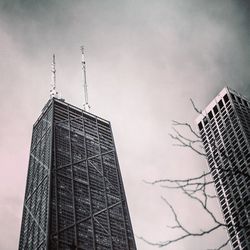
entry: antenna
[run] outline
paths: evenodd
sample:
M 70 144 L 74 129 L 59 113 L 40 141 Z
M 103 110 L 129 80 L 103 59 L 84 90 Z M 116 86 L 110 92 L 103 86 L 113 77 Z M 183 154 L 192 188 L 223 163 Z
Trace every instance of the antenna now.
M 58 92 L 57 94 L 56 89 L 56 75 L 55 60 L 55 54 L 53 54 L 52 63 L 51 71 L 52 73 L 50 89 L 50 99 L 54 98 L 52 97 L 57 97 Z
M 86 65 L 84 51 L 84 46 L 81 46 L 81 52 L 82 58 L 81 62 L 82 64 L 82 72 L 84 91 L 84 100 L 85 98 L 84 102 L 83 107 L 85 111 L 89 111 L 90 109 L 90 107 L 88 103 L 88 92 L 87 88 L 86 73 Z

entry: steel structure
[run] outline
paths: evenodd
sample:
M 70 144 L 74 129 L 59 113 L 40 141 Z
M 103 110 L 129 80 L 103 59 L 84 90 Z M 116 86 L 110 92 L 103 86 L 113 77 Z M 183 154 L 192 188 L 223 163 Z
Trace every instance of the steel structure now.
M 81 53 L 82 59 L 81 57 L 82 71 L 83 82 L 84 92 L 84 103 L 83 107 L 84 111 L 89 111 L 90 109 L 90 107 L 88 99 L 88 92 L 86 73 L 86 63 L 85 59 L 84 46 L 81 46 Z
M 199 129 L 207 156 L 209 168 L 210 167 L 226 224 L 228 228 L 228 232 L 231 240 L 233 250 L 250 250 L 250 159 L 250 103 L 247 99 L 231 89 L 226 87 L 219 94 L 208 106 L 197 119 Z
M 51 98 L 45 106 L 40 116 L 34 125 L 33 130 L 29 164 L 19 246 L 19 250 L 52 249 L 76 249 L 89 250 L 93 249 L 106 250 L 135 250 L 136 247 L 118 161 L 110 123 L 105 120 L 77 108 L 56 98 Z

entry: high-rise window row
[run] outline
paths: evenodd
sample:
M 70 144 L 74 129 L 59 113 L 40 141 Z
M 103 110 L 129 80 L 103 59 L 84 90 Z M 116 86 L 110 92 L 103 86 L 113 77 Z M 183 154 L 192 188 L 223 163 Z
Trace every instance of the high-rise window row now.
M 111 127 L 109 122 L 79 109 L 54 97 L 48 102 L 33 128 L 30 157 L 24 205 L 19 249 L 25 250 L 44 249 L 76 249 L 89 250 L 93 249 L 106 250 L 135 250 L 136 246 L 129 214 L 119 166 L 114 143 Z
M 250 249 L 250 159 L 250 103 L 247 99 L 231 89 L 226 87 L 220 93 L 208 106 L 197 119 L 198 126 L 203 143 L 207 158 L 221 206 L 227 226 L 233 249 L 235 250 Z

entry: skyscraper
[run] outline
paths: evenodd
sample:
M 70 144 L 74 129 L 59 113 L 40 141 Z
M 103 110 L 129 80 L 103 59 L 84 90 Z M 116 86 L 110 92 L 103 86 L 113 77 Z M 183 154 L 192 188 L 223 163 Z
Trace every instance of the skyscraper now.
M 202 139 L 207 157 L 208 163 L 212 174 L 227 228 L 231 240 L 232 248 L 236 250 L 250 249 L 250 159 L 250 101 L 232 89 L 225 87 L 219 94 L 207 107 L 197 119 L 199 129 Z
M 89 250 L 93 249 L 106 250 L 135 250 L 136 247 L 119 166 L 110 123 L 105 120 L 71 105 L 53 96 L 43 108 L 42 113 L 34 124 L 32 138 L 22 220 L 19 250 L 52 249 L 76 249 Z

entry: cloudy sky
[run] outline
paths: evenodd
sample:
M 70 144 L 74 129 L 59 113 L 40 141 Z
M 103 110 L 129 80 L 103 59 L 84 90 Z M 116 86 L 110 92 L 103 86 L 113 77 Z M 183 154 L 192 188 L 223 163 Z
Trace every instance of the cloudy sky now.
M 83 103 L 83 90 L 81 83 L 80 46 L 84 45 L 86 49 L 87 75 L 91 112 L 111 121 L 112 125 L 135 234 L 154 242 L 168 239 L 177 236 L 165 226 L 173 223 L 173 217 L 159 196 L 164 196 L 174 204 L 184 223 L 193 230 L 198 230 L 209 222 L 195 206 L 178 194 L 145 184 L 142 180 L 153 180 L 167 177 L 180 178 L 200 172 L 206 165 L 202 159 L 185 149 L 173 147 L 169 134 L 171 130 L 171 119 L 193 122 L 196 117 L 188 101 L 191 96 L 200 108 L 204 108 L 226 84 L 250 98 L 250 72 L 249 68 L 250 54 L 249 6 L 246 1 L 220 0 L 207 1 L 203 0 L 112 0 L 98 1 L 77 0 L 73 1 L 61 0 L 0 0 L 0 115 L 1 119 L 0 136 L 1 173 L 0 178 L 0 249 L 7 250 L 17 249 L 20 228 L 32 126 L 49 97 L 51 54 L 56 53 L 58 90 L 69 103 L 81 107 Z M 220 232 L 207 238 L 187 240 L 169 247 L 170 250 L 200 250 L 218 245 L 226 232 Z M 136 239 L 138 249 L 151 250 L 156 248 Z

